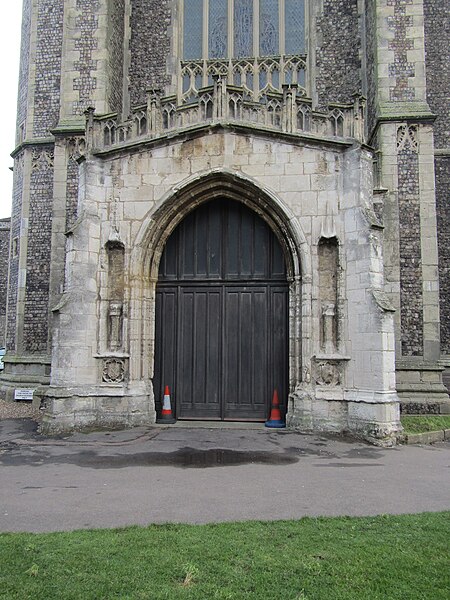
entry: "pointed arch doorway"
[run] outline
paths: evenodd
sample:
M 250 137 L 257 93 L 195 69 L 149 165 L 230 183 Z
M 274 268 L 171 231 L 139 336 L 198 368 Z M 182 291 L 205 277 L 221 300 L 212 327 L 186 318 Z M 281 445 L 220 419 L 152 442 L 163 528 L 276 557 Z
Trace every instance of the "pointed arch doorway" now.
M 267 417 L 273 390 L 277 388 L 282 406 L 286 406 L 288 390 L 288 288 L 285 262 L 282 249 L 275 234 L 262 218 L 242 203 L 223 197 L 204 203 L 188 214 L 169 237 L 162 255 L 156 292 L 155 339 L 155 373 L 153 381 L 157 412 L 160 408 L 165 384 L 170 386 L 172 403 L 177 419 L 264 421 Z

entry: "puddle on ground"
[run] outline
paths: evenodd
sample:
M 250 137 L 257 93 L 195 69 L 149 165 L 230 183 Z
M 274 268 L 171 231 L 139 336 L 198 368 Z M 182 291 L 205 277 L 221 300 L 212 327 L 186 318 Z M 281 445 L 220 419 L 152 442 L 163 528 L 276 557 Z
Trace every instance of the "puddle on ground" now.
M 132 454 L 110 455 L 100 455 L 92 451 L 83 451 L 79 453 L 45 457 L 45 462 L 51 464 L 73 464 L 80 467 L 99 469 L 114 469 L 132 467 L 155 467 L 204 468 L 232 466 L 251 464 L 286 465 L 298 462 L 299 457 L 288 453 L 283 454 L 263 451 L 239 451 L 227 449 L 214 449 L 202 450 L 186 447 L 173 452 L 144 452 Z M 38 453 L 26 456 L 15 453 L 1 457 L 0 464 L 9 465 L 15 465 L 26 464 L 32 466 L 38 466 L 42 464 L 42 457 Z

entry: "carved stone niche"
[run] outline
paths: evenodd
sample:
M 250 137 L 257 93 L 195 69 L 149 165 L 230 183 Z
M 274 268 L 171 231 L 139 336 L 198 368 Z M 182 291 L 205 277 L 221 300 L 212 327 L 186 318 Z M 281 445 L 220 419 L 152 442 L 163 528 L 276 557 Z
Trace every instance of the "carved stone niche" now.
M 115 358 L 108 358 L 103 360 L 102 380 L 106 383 L 122 383 L 125 378 L 125 362 L 123 359 Z
M 109 326 L 108 330 L 109 338 L 109 345 L 110 349 L 114 351 L 119 350 L 122 344 L 122 328 L 123 310 L 123 306 L 121 302 L 110 302 L 109 307 Z

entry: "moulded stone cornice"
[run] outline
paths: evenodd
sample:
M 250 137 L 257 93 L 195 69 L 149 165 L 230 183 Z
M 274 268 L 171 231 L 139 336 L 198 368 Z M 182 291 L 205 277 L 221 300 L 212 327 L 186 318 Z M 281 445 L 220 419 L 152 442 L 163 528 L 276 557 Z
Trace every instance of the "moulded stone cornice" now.
M 49 131 L 56 137 L 63 137 L 69 135 L 85 135 L 86 124 L 85 119 L 74 121 L 61 122 L 54 128 Z
M 369 142 L 373 140 L 377 133 L 380 126 L 385 123 L 399 122 L 434 123 L 437 117 L 430 109 L 426 103 L 400 102 L 402 103 L 391 103 L 380 105 L 375 124 L 368 137 Z
M 30 140 L 26 140 L 17 146 L 10 155 L 13 159 L 23 150 L 27 148 L 31 148 L 36 147 L 53 145 L 55 141 L 55 137 L 50 137 L 48 138 L 37 138 Z
M 51 365 L 51 357 L 47 355 L 43 356 L 34 355 L 30 356 L 26 355 L 8 355 L 8 353 L 3 357 L 3 362 L 7 363 L 22 364 L 44 364 Z
M 444 371 L 446 367 L 441 364 L 441 361 L 434 362 L 430 362 L 424 361 L 422 357 L 410 357 L 406 358 L 405 357 L 396 360 L 396 370 L 413 371 L 419 370 L 424 371 Z
M 343 355 L 337 353 L 333 354 L 328 354 L 325 353 L 321 354 L 317 354 L 312 357 L 313 360 L 328 361 L 349 361 L 351 360 L 351 356 Z
M 235 133 L 252 134 L 256 136 L 275 138 L 277 142 L 284 141 L 290 144 L 294 144 L 298 145 L 308 143 L 314 146 L 324 146 L 340 150 L 349 148 L 358 143 L 354 140 L 339 140 L 334 138 L 303 133 L 302 134 L 296 133 L 284 132 L 259 125 L 246 124 L 227 121 L 221 121 L 212 123 L 196 125 L 144 140 L 140 139 L 122 143 L 110 148 L 102 150 L 92 148 L 92 154 L 101 158 L 111 157 L 121 153 L 164 145 L 171 141 L 177 142 L 185 140 L 189 138 L 198 137 L 213 132 L 222 130 Z

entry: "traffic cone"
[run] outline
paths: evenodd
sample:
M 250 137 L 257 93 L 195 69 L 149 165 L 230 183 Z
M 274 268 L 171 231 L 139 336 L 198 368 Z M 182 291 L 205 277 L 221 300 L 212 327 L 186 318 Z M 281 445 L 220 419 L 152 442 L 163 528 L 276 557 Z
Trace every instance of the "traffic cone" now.
M 282 421 L 277 389 L 275 389 L 273 395 L 269 420 L 265 421 L 265 426 L 269 428 L 284 428 L 287 426 L 283 420 Z
M 160 417 L 156 419 L 156 423 L 167 424 L 175 424 L 176 420 L 173 415 L 171 407 L 171 401 L 170 397 L 169 386 L 166 385 L 164 394 L 163 405 Z

